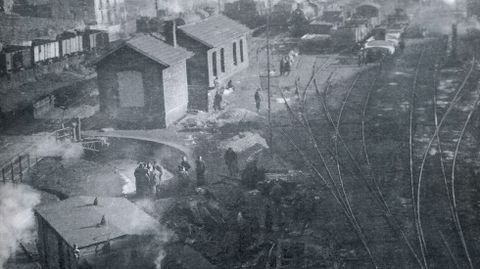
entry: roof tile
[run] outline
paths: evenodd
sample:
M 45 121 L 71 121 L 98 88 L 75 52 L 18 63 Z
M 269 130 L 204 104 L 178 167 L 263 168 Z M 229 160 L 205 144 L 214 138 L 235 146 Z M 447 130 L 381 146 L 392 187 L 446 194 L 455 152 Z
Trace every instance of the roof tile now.
M 212 48 L 220 45 L 226 41 L 236 38 L 252 30 L 243 25 L 233 20 L 221 15 L 216 15 L 203 20 L 190 24 L 179 26 L 179 30 L 194 39 Z
M 127 235 L 133 235 L 154 234 L 153 229 L 159 228 L 159 223 L 134 204 L 124 198 L 116 198 L 98 197 L 98 205 L 94 206 L 93 202 L 96 197 L 78 196 L 61 201 L 36 208 L 36 212 L 50 224 L 67 243 L 72 247 L 74 243 L 80 248 L 93 245 Z M 106 220 L 107 225 L 98 225 L 104 215 Z

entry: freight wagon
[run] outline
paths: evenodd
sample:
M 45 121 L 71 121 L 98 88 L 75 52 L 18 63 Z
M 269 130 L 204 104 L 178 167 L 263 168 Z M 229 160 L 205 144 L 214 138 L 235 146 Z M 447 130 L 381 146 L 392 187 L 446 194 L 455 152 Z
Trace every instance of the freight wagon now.
M 34 65 L 43 64 L 47 62 L 50 62 L 60 57 L 60 46 L 58 40 L 48 39 L 36 39 L 32 40 L 33 62 Z
M 0 76 L 21 70 L 30 68 L 36 65 L 40 65 L 47 64 L 55 60 L 98 49 L 106 48 L 109 43 L 108 33 L 98 30 L 87 30 L 83 32 L 73 31 L 67 31 L 59 35 L 55 39 L 47 38 L 40 38 L 25 42 L 20 45 L 12 45 L 0 46 Z
M 66 31 L 59 35 L 58 34 L 57 40 L 59 41 L 60 47 L 60 55 L 61 57 L 65 57 L 77 54 L 83 51 L 83 40 L 81 35 L 79 35 L 75 32 L 70 31 Z
M 31 50 L 29 46 L 6 45 L 3 49 L 1 54 L 0 52 L 0 76 L 11 72 L 29 68 L 32 66 Z

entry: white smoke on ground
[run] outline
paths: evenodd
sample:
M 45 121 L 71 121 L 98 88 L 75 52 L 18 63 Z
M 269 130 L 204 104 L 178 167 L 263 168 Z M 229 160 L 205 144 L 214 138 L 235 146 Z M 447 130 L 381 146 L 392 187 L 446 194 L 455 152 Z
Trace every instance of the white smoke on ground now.
M 166 252 L 164 246 L 174 238 L 175 234 L 172 230 L 162 225 L 160 225 L 155 231 L 155 237 L 154 241 L 156 246 L 152 246 L 152 250 L 156 253 L 156 257 L 154 261 L 156 269 L 162 269 L 162 262 L 166 255 Z M 160 220 L 162 216 L 158 214 L 158 209 L 154 200 L 148 199 L 141 199 L 143 200 L 136 201 L 136 205 L 143 209 L 147 213 L 156 219 Z
M 65 161 L 72 161 L 80 159 L 83 155 L 83 146 L 79 143 L 74 143 L 70 141 L 56 141 L 55 137 L 47 137 L 37 143 L 36 149 L 34 151 L 34 155 L 41 157 L 61 157 Z
M 2 269 L 8 258 L 14 254 L 19 246 L 19 243 L 24 243 L 31 242 L 34 237 L 34 231 L 35 221 L 33 212 L 33 208 L 40 203 L 40 195 L 34 190 L 26 185 L 6 183 L 0 185 L 0 269 Z

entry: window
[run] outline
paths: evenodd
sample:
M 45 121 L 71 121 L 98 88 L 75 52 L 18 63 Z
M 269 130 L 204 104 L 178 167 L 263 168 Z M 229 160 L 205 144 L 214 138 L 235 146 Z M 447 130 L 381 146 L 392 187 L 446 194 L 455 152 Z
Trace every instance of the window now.
M 243 43 L 243 39 L 240 39 L 240 58 L 241 62 L 244 62 L 244 50 Z
M 225 57 L 224 48 L 221 48 L 220 52 L 221 62 L 221 72 L 224 73 L 225 71 Z
M 237 45 L 235 41 L 233 44 L 233 61 L 234 65 L 237 65 Z
M 217 54 L 218 53 L 214 52 L 212 54 L 212 68 L 213 76 L 216 77 L 217 75 Z

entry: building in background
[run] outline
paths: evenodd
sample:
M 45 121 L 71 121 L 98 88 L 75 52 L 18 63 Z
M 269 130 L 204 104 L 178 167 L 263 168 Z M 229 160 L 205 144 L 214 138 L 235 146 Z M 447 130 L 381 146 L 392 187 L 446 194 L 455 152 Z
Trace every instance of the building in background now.
M 125 198 L 111 198 L 78 196 L 36 208 L 35 212 L 38 228 L 38 246 L 41 264 L 43 269 L 58 269 L 109 268 L 113 269 L 128 268 L 152 268 L 160 250 L 155 246 L 160 227 L 159 223 Z
M 217 77 L 220 82 L 226 82 L 235 74 L 249 66 L 247 35 L 250 33 L 250 29 L 241 24 L 221 15 L 217 15 L 195 23 L 179 26 L 177 30 L 172 30 L 170 35 L 166 30 L 167 41 L 174 32 L 179 45 L 190 51 L 194 52 L 194 56 L 187 61 L 187 68 L 189 92 L 189 107 L 192 109 L 208 111 L 209 104 L 208 99 L 208 92 L 209 88 L 214 86 L 214 82 Z
M 102 30 L 109 33 L 109 39 L 112 41 L 124 36 L 130 32 L 129 29 L 125 4 L 124 0 L 77 0 L 70 2 L 70 9 L 74 19 L 83 21 L 88 28 L 94 30 Z
M 0 0 L 0 13 L 9 14 L 12 12 L 13 4 L 14 4 L 14 0 Z
M 139 34 L 129 40 L 125 41 L 96 62 L 97 72 L 97 78 L 100 96 L 100 110 L 110 116 L 119 127 L 132 128 L 164 128 L 182 117 L 187 112 L 188 92 L 186 62 L 193 54 L 185 49 L 169 45 L 153 35 Z

